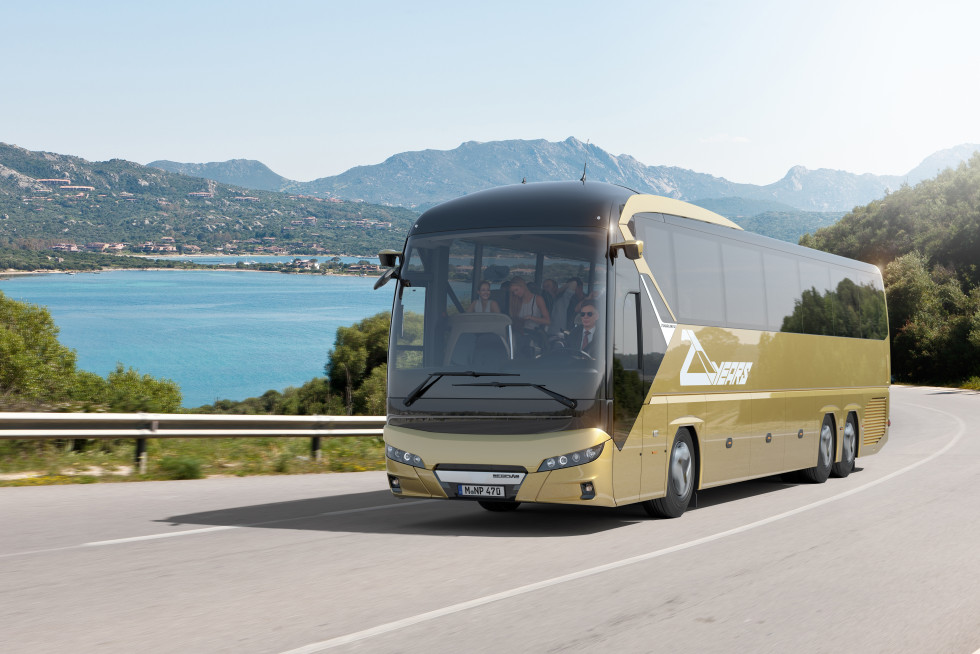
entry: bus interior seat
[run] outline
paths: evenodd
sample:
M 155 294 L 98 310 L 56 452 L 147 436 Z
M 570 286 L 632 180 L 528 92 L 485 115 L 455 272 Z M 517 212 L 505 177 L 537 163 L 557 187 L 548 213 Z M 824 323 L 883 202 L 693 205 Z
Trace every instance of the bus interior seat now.
M 452 365 L 457 365 L 466 367 L 480 365 L 499 365 L 501 360 L 511 358 L 508 345 L 511 321 L 510 317 L 503 314 L 492 314 L 467 313 L 450 316 L 450 332 L 447 344 L 445 363 Z

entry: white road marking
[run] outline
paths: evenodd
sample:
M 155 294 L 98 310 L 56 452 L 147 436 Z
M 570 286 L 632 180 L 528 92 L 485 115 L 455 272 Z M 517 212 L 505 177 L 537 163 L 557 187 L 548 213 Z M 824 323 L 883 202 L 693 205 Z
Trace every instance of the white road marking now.
M 0 558 L 5 558 L 90 547 L 113 545 L 193 535 L 245 528 L 255 527 L 313 518 L 336 516 L 387 509 L 397 507 L 407 507 L 426 504 L 440 500 L 415 500 L 407 502 L 401 502 L 390 504 L 326 512 L 315 514 L 285 518 L 267 521 L 237 525 L 219 526 L 162 533 L 133 537 L 90 542 L 62 547 L 4 554 L 0 554 Z
M 618 569 L 696 547 L 755 529 L 846 498 L 874 487 L 926 464 L 944 454 L 959 442 L 966 429 L 966 424 L 959 417 L 944 411 L 912 404 L 918 408 L 942 414 L 953 419 L 958 425 L 957 432 L 947 445 L 925 458 L 866 484 L 827 498 L 735 528 L 666 548 L 511 589 L 380 625 L 371 628 L 288 650 L 281 654 L 312 654 L 381 635 L 488 604 Z
M 174 537 L 234 529 L 241 528 L 238 526 L 218 526 L 214 527 L 197 529 L 163 533 L 134 537 L 99 541 L 84 543 L 79 547 L 88 547 L 110 545 Z

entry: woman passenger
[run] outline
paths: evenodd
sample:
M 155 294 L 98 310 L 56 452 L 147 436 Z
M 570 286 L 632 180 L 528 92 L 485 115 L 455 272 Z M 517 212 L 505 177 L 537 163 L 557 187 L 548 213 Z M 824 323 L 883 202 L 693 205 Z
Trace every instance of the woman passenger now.
M 544 329 L 550 324 L 550 315 L 543 297 L 534 294 L 529 290 L 525 281 L 516 276 L 511 283 L 509 313 L 514 323 L 525 331 L 531 331 L 539 328 Z
M 500 308 L 497 302 L 490 298 L 491 286 L 489 282 L 485 280 L 479 283 L 478 290 L 478 297 L 471 304 L 466 312 L 483 313 L 500 313 Z

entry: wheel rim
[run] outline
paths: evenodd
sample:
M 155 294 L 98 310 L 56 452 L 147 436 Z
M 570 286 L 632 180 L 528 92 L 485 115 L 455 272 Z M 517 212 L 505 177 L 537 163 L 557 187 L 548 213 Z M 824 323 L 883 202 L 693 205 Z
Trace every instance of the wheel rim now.
M 832 461 L 833 431 L 829 424 L 824 424 L 821 431 L 820 440 L 820 444 L 821 464 L 825 465 L 831 461 Z
M 671 482 L 675 492 L 678 496 L 683 497 L 687 495 L 693 483 L 692 467 L 692 458 L 690 450 L 687 444 L 683 442 L 679 442 L 675 444 L 671 457 Z
M 856 431 L 853 423 L 849 421 L 845 426 L 843 444 L 843 458 L 844 462 L 848 462 L 854 459 L 856 448 Z

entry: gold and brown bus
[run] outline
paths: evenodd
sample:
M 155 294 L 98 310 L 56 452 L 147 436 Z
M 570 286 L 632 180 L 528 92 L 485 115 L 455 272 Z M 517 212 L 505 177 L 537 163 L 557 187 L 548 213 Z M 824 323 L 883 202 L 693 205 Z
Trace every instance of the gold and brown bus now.
M 396 279 L 388 362 L 388 420 L 384 431 L 389 485 L 395 496 L 475 500 L 488 510 L 507 511 L 527 502 L 617 506 L 640 502 L 654 516 L 682 515 L 696 490 L 785 472 L 816 483 L 850 474 L 856 457 L 874 454 L 887 442 L 890 366 L 886 306 L 880 271 L 874 266 L 749 233 L 717 214 L 677 200 L 641 194 L 619 186 L 588 181 L 513 185 L 479 192 L 434 207 L 418 217 L 401 252 L 382 252 L 382 263 L 390 268 L 377 285 Z

